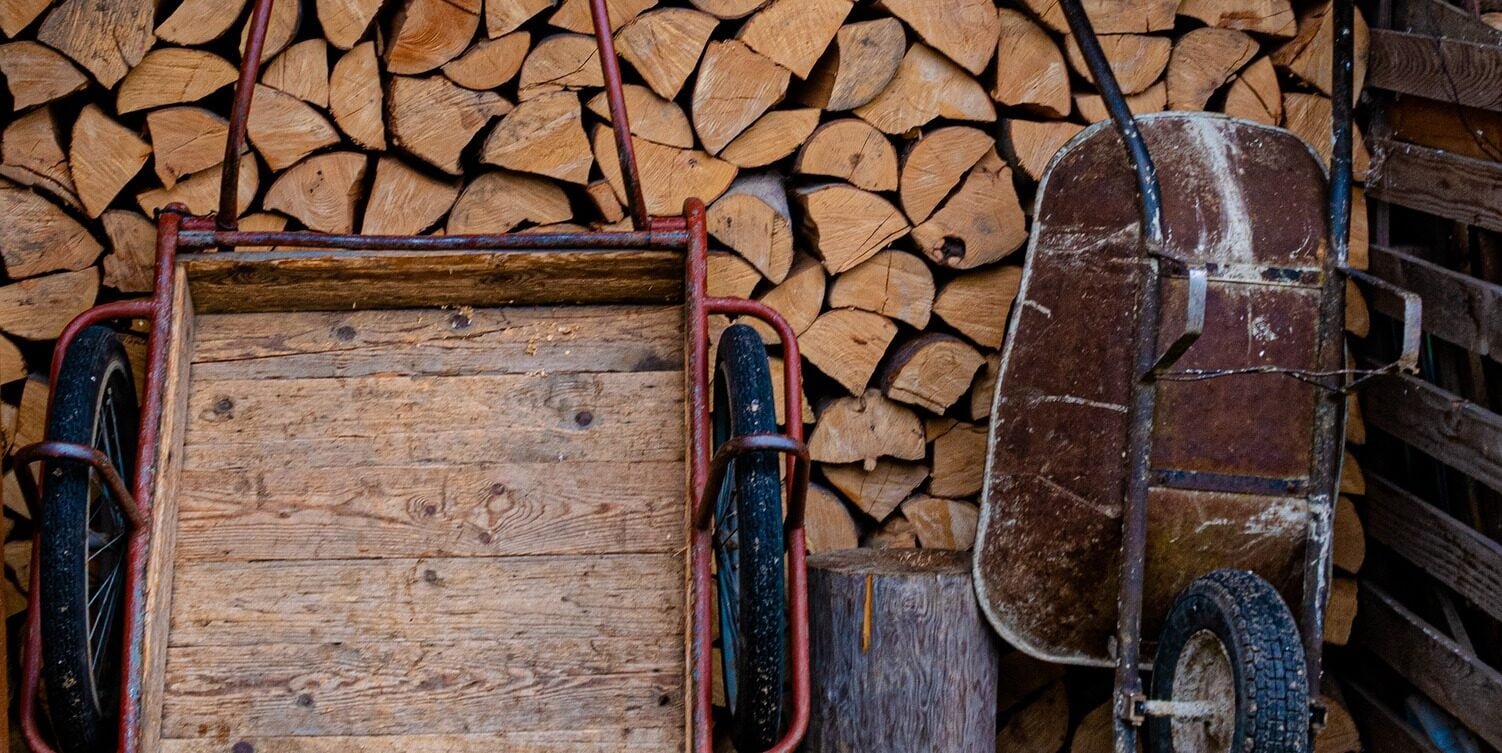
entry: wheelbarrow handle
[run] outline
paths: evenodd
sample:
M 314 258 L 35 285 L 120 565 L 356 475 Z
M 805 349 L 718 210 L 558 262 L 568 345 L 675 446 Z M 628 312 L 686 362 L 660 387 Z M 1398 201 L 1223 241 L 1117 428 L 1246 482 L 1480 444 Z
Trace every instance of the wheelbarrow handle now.
M 1381 308 L 1389 311 L 1396 310 L 1401 303 L 1403 332 L 1401 352 L 1396 366 L 1405 373 L 1418 374 L 1418 362 L 1422 340 L 1422 299 L 1418 294 L 1400 287 L 1382 278 L 1364 271 L 1342 266 L 1342 271 L 1361 288 L 1362 292 Z
M 1203 333 L 1204 329 L 1208 290 L 1208 270 L 1204 264 L 1186 265 L 1188 281 L 1183 328 L 1159 357 L 1152 370 L 1152 374 L 1159 374 L 1168 370 L 1175 364 Z

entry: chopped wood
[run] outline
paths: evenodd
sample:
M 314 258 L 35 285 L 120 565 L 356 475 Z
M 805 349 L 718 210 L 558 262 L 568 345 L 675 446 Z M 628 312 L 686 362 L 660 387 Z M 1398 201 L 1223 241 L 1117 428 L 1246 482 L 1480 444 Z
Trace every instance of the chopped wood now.
M 614 223 L 622 221 L 625 216 L 624 208 L 621 201 L 617 198 L 608 181 L 602 179 L 591 182 L 586 188 L 586 192 L 603 220 L 608 223 Z
M 106 88 L 112 88 L 132 69 L 142 62 L 155 40 L 152 31 L 155 3 L 132 0 L 65 0 L 48 14 L 36 31 L 36 40 L 62 53 L 89 72 Z
M 589 0 L 563 0 L 561 7 L 548 19 L 548 24 L 574 32 L 585 34 L 593 34 L 594 29 Z M 657 5 L 657 0 L 607 0 L 607 11 L 613 33 L 646 11 Z
M 441 76 L 420 78 L 397 76 L 391 78 L 386 93 L 387 124 L 394 144 L 435 167 L 453 175 L 461 174 L 460 155 L 473 138 L 493 117 L 507 114 L 512 108 L 509 102 L 492 92 L 477 92 L 460 87 Z
M 714 16 L 686 8 L 667 8 L 646 13 L 623 28 L 617 36 L 617 49 L 622 58 L 628 62 L 657 94 L 667 99 L 675 99 L 696 66 L 718 21 Z
M 697 198 L 712 203 L 728 189 L 738 172 L 735 166 L 699 150 L 673 148 L 633 137 L 634 150 L 643 185 L 648 213 L 657 216 L 680 214 L 687 198 Z M 601 170 L 622 203 L 627 202 L 614 136 L 609 128 L 601 125 L 596 127 L 592 141 L 596 160 Z
M 302 22 L 302 2 L 281 2 L 273 4 L 268 22 L 262 50 L 263 60 L 272 58 L 286 48 L 297 35 Z M 251 17 L 247 16 L 240 32 L 238 50 L 243 59 L 248 40 Z
M 269 63 L 262 74 L 261 83 L 322 108 L 329 108 L 329 87 L 328 44 L 322 39 L 314 38 L 293 45 Z
M 1180 0 L 1085 0 L 1082 4 L 1097 34 L 1143 33 L 1169 30 L 1174 27 L 1176 10 Z M 1057 0 L 1021 0 L 1023 4 L 1045 23 L 1053 31 L 1065 34 L 1069 33 L 1069 28 L 1061 6 Z
M 713 297 L 749 298 L 762 279 L 760 273 L 748 262 L 736 254 L 720 251 L 711 251 L 708 256 L 706 294 Z M 780 392 L 774 389 L 774 397 Z
M 918 256 L 904 251 L 890 250 L 881 252 L 836 278 L 829 291 L 829 307 L 834 308 L 854 308 L 870 311 L 902 321 L 921 330 L 928 325 L 934 298 L 935 285 L 932 273 L 925 262 Z
M 1084 129 L 1081 125 L 1066 121 L 1033 121 L 1014 119 L 1007 121 L 1007 128 L 1009 152 L 1020 170 L 1033 181 L 1040 181 L 1048 165 L 1060 149 Z
M 960 181 L 994 147 L 994 140 L 981 130 L 963 126 L 953 126 L 935 130 L 925 135 L 910 147 L 902 162 L 900 181 L 900 196 L 904 210 L 911 221 L 920 223 L 927 220 Z
M 957 276 L 944 286 L 933 306 L 934 312 L 948 324 L 978 344 L 987 348 L 998 349 L 1003 344 L 1009 312 L 1018 293 L 1022 277 L 1022 267 L 1005 265 L 986 268 Z
M 919 546 L 911 523 L 899 513 L 890 517 L 878 528 L 862 538 L 861 544 L 862 548 L 883 549 L 915 549 Z
M 1320 93 L 1328 97 L 1331 91 L 1333 17 L 1330 12 L 1331 2 L 1326 2 L 1312 7 L 1298 17 L 1296 37 L 1270 52 L 1272 63 L 1280 70 L 1311 86 Z M 1364 83 L 1369 39 L 1369 30 L 1358 8 L 1354 13 L 1354 41 L 1353 96 L 1359 96 Z
M 1113 753 L 1114 749 L 1112 703 L 1108 701 L 1084 715 L 1075 728 L 1067 753 Z
M 566 33 L 552 35 L 543 39 L 532 48 L 522 65 L 518 86 L 518 97 L 522 99 L 566 89 L 578 89 L 604 86 L 604 81 L 595 38 L 589 35 Z
M 1159 81 L 1143 91 L 1125 98 L 1129 109 L 1134 115 L 1138 115 L 1163 111 L 1167 107 L 1166 96 L 1166 83 Z M 1075 105 L 1083 119 L 1090 123 L 1108 120 L 1110 116 L 1099 94 L 1080 92 L 1074 95 Z
M 17 41 L 0 45 L 0 72 L 11 94 L 13 108 L 18 111 L 64 97 L 84 89 L 88 80 L 67 58 L 45 46 L 32 41 Z
M 900 211 L 882 196 L 840 183 L 832 183 L 799 188 L 793 193 L 803 212 L 802 228 L 816 254 L 831 273 L 838 274 L 849 270 L 908 233 L 911 229 Z
M 902 516 L 909 521 L 921 547 L 927 549 L 970 550 L 974 545 L 980 509 L 973 503 L 955 499 L 948 499 L 918 494 L 901 503 Z
M 292 95 L 258 84 L 255 88 L 255 93 L 247 122 L 247 131 L 249 139 L 271 170 L 278 172 L 296 163 L 315 151 L 340 142 L 340 137 L 332 124 L 314 107 Z
M 897 401 L 920 406 L 936 413 L 944 413 L 967 391 L 975 374 L 984 361 L 980 353 L 960 339 L 950 335 L 930 332 L 919 336 L 896 349 L 883 369 L 881 384 L 884 394 Z
M 958 423 L 933 440 L 933 467 L 928 489 L 929 493 L 937 496 L 956 498 L 968 497 L 981 491 L 983 485 L 988 431 L 986 426 L 963 423 Z
M 871 191 L 890 191 L 898 188 L 898 163 L 896 151 L 884 135 L 864 121 L 853 117 L 825 123 L 799 142 L 803 145 L 794 164 L 795 172 L 806 175 L 827 176 L 847 181 L 859 188 Z
M 730 20 L 744 18 L 767 4 L 770 0 L 689 0 L 695 7 L 719 19 Z
M 13 38 L 27 27 L 51 4 L 52 0 L 11 0 L 10 2 L 0 3 L 0 30 L 6 37 Z
M 392 157 L 381 157 L 378 161 L 374 180 L 365 209 L 360 233 L 372 235 L 417 235 L 434 226 L 453 206 L 459 192 L 458 182 L 435 179 Z
M 872 469 L 868 470 L 860 465 L 820 465 L 825 479 L 869 517 L 879 523 L 883 521 L 929 477 L 928 468 L 920 464 L 883 459 L 877 461 Z
M 622 88 L 632 132 L 635 136 L 664 145 L 688 149 L 694 147 L 694 133 L 687 116 L 676 103 L 659 97 L 649 88 L 633 84 L 627 84 Z M 589 101 L 588 108 L 606 122 L 613 122 L 606 93 L 602 92 Z
M 822 409 L 809 441 L 810 458 L 819 463 L 862 463 L 867 472 L 876 470 L 878 459 L 888 457 L 906 460 L 922 460 L 926 449 L 922 423 L 912 410 L 886 398 L 878 390 L 868 390 L 858 396 L 838 398 Z
M 45 439 L 48 420 L 48 405 L 50 398 L 50 388 L 45 374 L 34 374 L 28 376 L 22 387 L 21 397 L 14 416 L 9 435 L 13 447 L 20 447 Z
M 142 168 L 151 154 L 151 146 L 132 130 L 114 121 L 97 106 L 90 103 L 80 112 L 73 125 L 69 163 L 77 194 L 89 217 L 98 217 L 121 190 Z
M 480 174 L 467 185 L 454 204 L 446 226 L 447 234 L 493 234 L 507 232 L 524 224 L 545 225 L 566 221 L 574 215 L 566 193 L 554 182 L 534 176 L 498 171 Z
M 760 297 L 759 301 L 781 314 L 797 336 L 801 337 L 818 317 L 824 301 L 827 282 L 823 267 L 811 257 L 800 255 L 783 281 Z M 764 342 L 771 344 L 780 341 L 770 326 L 756 319 L 747 318 L 746 322 L 761 335 Z
M 707 211 L 708 232 L 748 261 L 765 277 L 773 283 L 781 283 L 787 276 L 793 263 L 793 234 L 785 184 L 782 176 L 772 173 L 740 177 Z
M 121 115 L 140 110 L 195 101 L 233 83 L 237 78 L 237 70 L 231 63 L 209 52 L 201 50 L 181 48 L 164 48 L 152 51 L 126 74 L 118 89 L 116 101 L 116 112 Z
M 769 165 L 795 152 L 809 137 L 819 123 L 820 110 L 811 109 L 773 110 L 763 115 L 732 141 L 720 152 L 719 157 L 742 168 L 753 168 Z
M 153 221 L 141 213 L 131 210 L 107 210 L 100 219 L 109 243 L 109 252 L 102 260 L 103 284 L 124 293 L 151 292 L 153 285 L 152 275 L 155 257 L 156 226 Z
M 70 320 L 94 304 L 99 285 L 99 273 L 94 267 L 80 270 L 64 272 L 31 278 L 0 287 L 0 332 L 26 340 L 39 341 L 56 339 Z
M 891 81 L 904 57 L 908 44 L 901 23 L 889 17 L 844 25 L 836 35 L 834 47 L 821 60 L 806 78 L 797 95 L 801 103 L 827 111 L 847 111 L 866 104 L 876 97 Z
M 493 39 L 483 39 L 477 42 L 462 55 L 443 65 L 442 70 L 445 76 L 464 87 L 477 90 L 482 90 L 498 88 L 516 76 L 520 70 L 531 43 L 531 34 L 522 30 Z
M 789 81 L 788 71 L 740 42 L 729 40 L 709 44 L 699 69 L 692 98 L 692 116 L 695 129 L 706 150 L 712 154 L 717 154 L 769 109 L 785 96 Z
M 1024 14 L 1002 7 L 998 12 L 1000 27 L 996 55 L 995 83 L 990 94 L 996 101 L 1007 106 L 1023 107 L 1047 117 L 1067 117 L 1071 106 L 1069 74 L 1063 53 L 1050 35 Z
M 1358 338 L 1364 339 L 1369 335 L 1371 323 L 1370 314 L 1366 302 L 1354 280 L 1348 278 L 1345 282 L 1346 293 L 1345 302 L 1344 322 L 1345 330 Z
M 1269 125 L 1277 126 L 1281 122 L 1283 113 L 1283 100 L 1275 68 L 1267 57 L 1262 57 L 1252 63 L 1233 79 L 1226 95 L 1224 110 L 1225 114 Z
M 389 73 L 401 75 L 414 75 L 428 72 L 454 59 L 468 47 L 478 27 L 480 10 L 480 0 L 402 0 L 402 5 L 393 20 L 391 35 L 385 51 L 386 67 Z
M 1168 37 L 1135 34 L 1101 34 L 1100 43 L 1109 65 L 1125 95 L 1141 93 L 1156 81 L 1166 68 L 1171 54 L 1172 42 Z M 1075 72 L 1093 85 L 1094 80 L 1073 38 L 1069 36 L 1066 40 L 1066 57 Z
M 24 356 L 18 347 L 7 338 L 0 337 L 0 384 L 8 384 L 26 378 L 28 370 Z M 8 498 L 10 490 L 8 487 L 4 492 Z M 9 453 L 9 446 L 0 450 Z M 4 431 L 0 429 L 0 437 L 4 436 Z
M 851 0 L 775 0 L 748 18 L 736 37 L 751 49 L 790 71 L 800 79 L 806 79 L 840 29 L 852 6 Z
M 0 178 L 0 215 L 6 219 L 0 226 L 0 258 L 3 258 L 5 275 L 12 280 L 27 278 L 53 271 L 82 269 L 93 263 L 103 249 L 86 228 L 54 203 L 25 187 Z
M 1361 496 L 1366 495 L 1366 482 L 1364 474 L 1354 455 L 1347 451 L 1344 455 L 1341 467 L 1340 493 Z
M 779 426 L 786 426 L 785 399 L 785 361 L 779 356 L 769 356 L 769 365 L 773 386 L 774 409 L 776 416 L 776 420 Z M 802 421 L 805 425 L 813 423 L 815 419 L 815 413 L 808 400 L 805 392 L 800 390 L 800 400 Z
M 1290 37 L 1296 33 L 1296 19 L 1289 0 L 1183 0 L 1177 10 L 1178 15 L 1195 19 L 1211 27 L 1230 29 L 1276 37 Z
M 1215 28 L 1201 28 L 1190 31 L 1180 38 L 1173 47 L 1166 74 L 1168 105 L 1170 109 L 1195 111 L 1204 110 L 1212 95 L 1253 59 L 1259 49 L 1256 41 L 1246 34 L 1239 31 Z
M 1333 564 L 1339 569 L 1352 574 L 1358 573 L 1363 565 L 1366 554 L 1366 540 L 1364 526 L 1350 497 L 1340 496 L 1335 507 L 1333 530 Z
M 1069 706 L 1066 684 L 1060 679 L 1049 684 L 1039 695 L 1024 706 L 1011 714 L 998 732 L 996 740 L 996 750 L 1011 753 L 1057 753 L 1063 749 L 1070 730 Z M 1001 675 L 1010 679 L 1009 675 Z
M 860 394 L 870 382 L 889 345 L 897 334 L 897 326 L 885 317 L 875 313 L 853 309 L 835 309 L 823 313 L 798 337 L 802 355 L 819 370 L 843 386 L 852 394 Z
M 1329 164 L 1331 148 L 1330 138 L 1331 108 L 1330 100 L 1322 95 L 1288 92 L 1283 95 L 1284 118 L 1283 127 L 1302 138 L 1315 150 L 1323 164 Z M 1365 145 L 1360 128 L 1356 126 L 1353 130 L 1353 177 L 1357 182 L 1365 181 L 1370 169 L 1371 157 Z
M 319 22 L 329 43 L 340 49 L 349 50 L 356 46 L 365 35 L 385 0 L 316 0 L 316 10 Z M 489 3 L 504 7 L 515 3 Z
M 1361 446 L 1366 444 L 1366 429 L 1358 394 L 1353 393 L 1346 399 L 1345 428 L 1346 441 L 1352 445 Z
M 856 114 L 887 134 L 904 134 L 937 118 L 993 123 L 996 117 L 994 106 L 984 88 L 964 70 L 922 43 L 915 43 L 908 50 L 891 82 L 871 101 L 855 109 Z
M 481 152 L 483 162 L 521 172 L 538 174 L 581 185 L 589 183 L 590 171 L 594 161 L 589 141 L 584 131 L 579 95 L 569 91 L 558 91 L 525 100 L 505 116 L 485 140 Z M 458 172 L 456 151 L 452 172 Z
M 1321 695 L 1320 699 L 1326 710 L 1325 724 L 1314 733 L 1313 753 L 1360 753 L 1365 750 L 1378 748 L 1374 745 L 1370 749 L 1362 744 L 1361 736 L 1355 721 L 1343 703 L 1328 695 Z
M 996 52 L 996 42 L 1002 27 L 993 0 L 880 0 L 880 6 L 908 24 L 927 45 L 941 52 L 972 74 L 981 74 Z
M 508 0 L 504 2 L 485 2 L 486 31 L 489 38 L 495 38 L 511 33 L 531 18 L 556 5 L 558 0 Z
M 1026 222 L 1013 183 L 1011 167 L 993 149 L 978 161 L 956 193 L 925 221 L 913 228 L 912 238 L 933 262 L 959 269 L 967 269 L 997 261 L 1021 247 L 1027 238 Z
M 218 210 L 221 185 L 221 165 L 182 178 L 173 187 L 148 190 L 137 195 L 137 202 L 143 212 L 152 215 L 157 210 L 173 203 L 182 203 L 194 214 L 204 214 Z M 256 196 L 259 186 L 259 171 L 255 156 L 247 153 L 241 158 L 239 170 L 238 205 L 242 214 Z
M 969 414 L 972 421 L 979 421 L 989 418 L 992 412 L 1000 366 L 1000 353 L 992 353 L 986 357 L 985 362 L 971 389 L 969 401 Z
M 1335 573 L 1331 581 L 1326 610 L 1324 637 L 1325 642 L 1337 646 L 1346 646 L 1349 641 L 1358 610 L 1358 585 L 1356 579 Z
M 346 52 L 334 66 L 329 83 L 329 103 L 330 111 L 339 127 L 356 145 L 381 152 L 386 149 L 385 125 L 382 116 L 384 109 L 379 67 L 373 42 L 365 42 Z
M 807 549 L 811 553 L 824 552 L 858 548 L 860 530 L 848 509 L 835 493 L 818 484 L 809 484 L 807 491 L 804 525 Z
M 367 156 L 358 152 L 340 151 L 313 156 L 280 174 L 268 190 L 263 201 L 265 208 L 281 212 L 298 220 L 309 229 L 330 233 L 353 233 L 358 203 L 363 191 L 363 181 L 367 167 Z
M 151 110 L 146 116 L 147 128 L 154 151 L 153 160 L 155 171 L 164 186 L 171 189 L 180 177 L 213 167 L 223 162 L 229 122 L 207 109 L 187 106 Z
M 5 129 L 0 144 L 0 175 L 23 185 L 40 188 L 75 208 L 81 208 L 61 140 L 61 130 L 51 106 L 35 110 L 12 121 Z

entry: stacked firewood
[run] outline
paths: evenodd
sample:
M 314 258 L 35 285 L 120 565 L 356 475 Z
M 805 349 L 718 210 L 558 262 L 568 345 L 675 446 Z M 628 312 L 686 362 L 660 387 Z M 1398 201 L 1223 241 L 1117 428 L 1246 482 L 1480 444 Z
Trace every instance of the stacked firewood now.
M 816 551 L 865 545 L 968 548 L 973 539 L 996 371 L 1038 181 L 1056 149 L 1106 114 L 1055 0 L 610 0 L 649 210 L 673 214 L 690 195 L 707 200 L 713 240 L 712 294 L 757 297 L 783 313 L 801 337 L 816 483 L 810 497 L 809 536 Z M 496 232 L 534 228 L 624 227 L 623 193 L 586 1 L 574 0 L 278 0 L 239 170 L 243 228 L 398 234 Z M 0 72 L 5 78 L 0 155 L 0 387 L 7 450 L 41 437 L 50 344 L 71 317 L 99 301 L 139 296 L 149 291 L 154 210 L 175 201 L 201 213 L 215 209 L 231 94 L 248 16 L 248 0 L 5 0 L 0 3 Z M 1103 46 L 1134 111 L 1213 110 L 1291 129 L 1328 155 L 1330 28 L 1328 3 L 1281 0 L 1086 0 Z M 10 588 L 24 586 L 28 552 L 22 525 L 6 550 Z M 1041 752 L 1059 750 L 1062 740 L 1020 721 L 1007 729 Z M 1361 531 L 1353 513 L 1339 516 L 1347 571 Z M 8 522 L 26 518 L 10 476 L 5 495 Z M 1044 681 L 1032 703 L 1058 705 L 1061 691 Z M 1364 229 L 1357 227 L 1355 256 L 1364 256 Z M 1358 138 L 1357 178 L 1368 163 Z M 12 590 L 10 614 L 25 602 Z

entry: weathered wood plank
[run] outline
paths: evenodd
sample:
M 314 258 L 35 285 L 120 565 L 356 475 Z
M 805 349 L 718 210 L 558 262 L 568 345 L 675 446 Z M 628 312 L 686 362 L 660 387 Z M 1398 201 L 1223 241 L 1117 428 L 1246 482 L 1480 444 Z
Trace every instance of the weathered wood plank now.
M 1392 29 L 1399 31 L 1433 37 L 1440 37 L 1478 43 L 1502 43 L 1502 30 L 1492 28 L 1464 8 L 1441 0 L 1405 0 L 1393 4 Z
M 1494 747 L 1502 746 L 1502 716 L 1496 712 L 1502 705 L 1502 674 L 1489 667 L 1369 582 L 1362 582 L 1360 598 L 1361 608 L 1354 627 L 1353 640 L 1372 651 L 1426 695 L 1456 717 L 1460 722 Z
M 208 736 L 199 730 L 227 731 L 231 740 L 249 736 L 389 735 L 406 733 L 447 734 L 613 729 L 623 738 L 629 726 L 665 731 L 683 728 L 683 694 L 680 686 L 683 657 L 681 635 L 639 635 L 630 640 L 488 640 L 438 643 L 281 645 L 269 643 L 246 647 L 174 647 L 167 669 L 168 700 L 164 727 L 169 737 Z
M 1495 618 L 1502 619 L 1502 545 L 1388 481 L 1368 472 L 1365 531 L 1375 540 L 1389 547 L 1439 581 L 1473 602 Z
M 1502 361 L 1502 286 L 1465 274 L 1449 270 L 1398 250 L 1374 245 L 1370 249 L 1370 272 L 1419 295 L 1423 301 L 1423 330 L 1477 354 Z M 1382 301 L 1373 300 L 1374 308 L 1388 317 L 1401 318 L 1402 312 Z
M 1373 139 L 1373 159 L 1367 185 L 1367 196 L 1450 219 L 1502 232 L 1502 164 L 1463 157 L 1433 149 L 1381 139 Z
M 1502 45 L 1477 43 L 1381 29 L 1371 29 L 1366 85 L 1387 90 L 1449 101 L 1459 104 L 1502 111 Z
M 220 561 L 579 554 L 668 553 L 683 548 L 686 513 L 683 462 L 620 462 L 559 465 L 555 463 L 462 466 L 355 467 L 325 474 L 294 467 L 186 471 L 181 481 L 177 558 L 189 562 Z
M 1386 706 L 1372 693 L 1360 685 L 1350 682 L 1341 684 L 1348 690 L 1345 698 L 1358 724 L 1364 749 L 1370 753 L 1442 753 L 1427 738 Z
M 442 309 L 367 310 L 339 312 L 289 312 L 203 315 L 199 317 L 193 372 L 195 379 L 337 377 L 384 375 L 433 375 L 559 372 L 669 371 L 681 368 L 684 336 L 682 307 L 566 306 L 493 308 L 466 310 Z
M 1361 396 L 1362 413 L 1367 425 L 1376 427 L 1447 465 L 1496 490 L 1502 491 L 1502 417 L 1478 405 L 1416 378 L 1405 375 L 1388 375 L 1372 380 L 1363 390 Z
M 171 632 L 172 646 L 250 646 L 266 644 L 449 640 L 510 640 L 597 639 L 604 641 L 638 641 L 661 635 L 683 635 L 684 565 L 678 554 L 616 555 L 434 559 L 283 561 L 248 563 L 178 563 Z
M 503 750 L 510 753 L 659 753 L 684 749 L 680 724 L 676 727 L 647 728 L 634 724 L 620 728 L 525 731 L 498 731 L 488 734 L 348 736 L 288 737 L 257 736 L 252 740 L 256 753 L 492 753 Z M 164 753 L 225 753 L 225 743 L 216 738 L 164 740 L 160 750 Z

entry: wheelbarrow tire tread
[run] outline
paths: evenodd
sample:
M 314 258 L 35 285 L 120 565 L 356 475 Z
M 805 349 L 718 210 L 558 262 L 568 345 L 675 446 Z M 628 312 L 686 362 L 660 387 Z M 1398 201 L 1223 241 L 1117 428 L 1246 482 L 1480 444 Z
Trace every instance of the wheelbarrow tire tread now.
M 1228 753 L 1306 753 L 1310 750 L 1308 681 L 1301 637 L 1293 616 L 1280 595 L 1267 581 L 1247 570 L 1221 569 L 1196 579 L 1174 602 L 1161 633 L 1154 665 L 1151 698 L 1172 699 L 1175 670 L 1181 653 L 1193 635 L 1206 629 L 1214 633 L 1229 656 L 1235 687 L 1235 726 Z M 1151 753 L 1199 753 L 1175 750 L 1170 718 L 1154 717 L 1147 721 L 1147 750 Z

